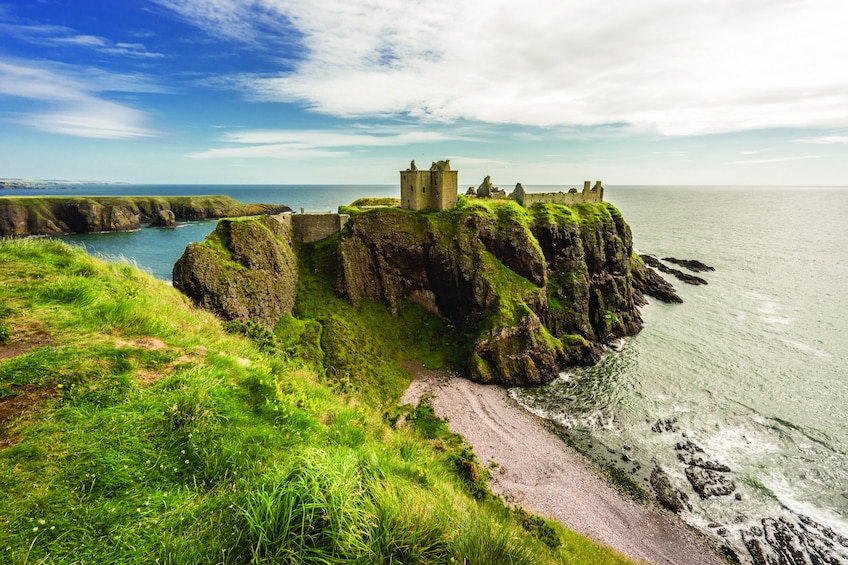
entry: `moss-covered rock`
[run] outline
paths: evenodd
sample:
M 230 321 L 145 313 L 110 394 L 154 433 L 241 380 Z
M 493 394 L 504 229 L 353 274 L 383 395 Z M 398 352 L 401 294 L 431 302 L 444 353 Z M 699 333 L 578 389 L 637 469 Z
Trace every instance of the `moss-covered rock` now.
M 199 306 L 215 313 L 226 320 L 254 321 L 269 329 L 273 329 L 284 315 L 291 313 L 295 298 L 297 278 L 297 260 L 293 245 L 291 229 L 271 215 L 240 220 L 230 219 L 220 220 L 215 230 L 201 243 L 189 244 L 173 269 L 173 285 L 188 296 Z
M 632 237 L 629 228 L 615 208 L 604 203 L 568 207 L 543 204 L 528 210 L 510 201 L 494 203 L 470 202 L 448 211 L 426 214 L 394 209 L 373 210 L 352 217 L 338 244 L 338 291 L 356 306 L 366 299 L 382 302 L 395 312 L 405 300 L 412 300 L 455 325 L 469 343 L 468 373 L 474 380 L 512 385 L 542 384 L 555 378 L 564 365 L 597 362 L 605 341 L 637 332 L 642 327 L 631 278 Z

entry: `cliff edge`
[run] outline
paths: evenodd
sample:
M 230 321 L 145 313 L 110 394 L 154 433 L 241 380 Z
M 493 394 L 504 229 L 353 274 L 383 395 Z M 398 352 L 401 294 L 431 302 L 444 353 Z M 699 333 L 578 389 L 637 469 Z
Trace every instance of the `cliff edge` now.
M 15 236 L 46 235 L 139 230 L 143 222 L 153 221 L 163 212 L 171 211 L 174 220 L 197 220 L 278 213 L 291 210 L 287 206 L 260 204 L 245 204 L 223 195 L 213 196 L 150 196 L 58 197 L 27 196 L 23 197 L 0 197 L 0 237 Z

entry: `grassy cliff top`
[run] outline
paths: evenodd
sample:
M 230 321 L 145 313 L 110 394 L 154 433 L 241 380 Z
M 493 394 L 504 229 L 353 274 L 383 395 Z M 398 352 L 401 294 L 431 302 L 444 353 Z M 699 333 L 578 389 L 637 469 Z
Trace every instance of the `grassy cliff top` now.
M 290 318 L 274 336 L 248 325 L 234 328 L 252 339 L 229 333 L 215 317 L 195 309 L 178 291 L 126 264 L 106 264 L 55 240 L 0 240 L 0 562 L 177 563 L 627 563 L 623 558 L 551 523 L 505 507 L 485 491 L 485 472 L 457 436 L 450 435 L 426 405 L 404 410 L 376 409 L 368 397 L 387 395 L 365 379 L 356 387 L 340 387 L 333 370 L 319 362 L 326 342 L 318 330 L 312 357 L 286 338 L 308 333 L 309 322 Z M 361 342 L 344 323 L 356 315 L 328 307 L 326 318 L 341 318 L 332 339 L 352 357 Z M 374 304 L 372 319 L 390 319 Z M 401 331 L 391 339 L 407 339 Z

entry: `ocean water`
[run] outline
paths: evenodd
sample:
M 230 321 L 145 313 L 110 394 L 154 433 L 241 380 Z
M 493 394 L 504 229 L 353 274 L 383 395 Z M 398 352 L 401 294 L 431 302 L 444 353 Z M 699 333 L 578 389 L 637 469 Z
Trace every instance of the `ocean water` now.
M 715 272 L 699 273 L 710 284 L 692 287 L 670 278 L 685 303 L 668 305 L 652 300 L 643 310 L 644 330 L 626 341 L 622 352 L 610 352 L 594 367 L 569 370 L 548 386 L 530 390 L 511 390 L 511 395 L 530 410 L 561 425 L 574 443 L 594 457 L 628 471 L 646 487 L 651 468 L 662 466 L 675 487 L 688 492 L 693 509 L 682 517 L 705 531 L 716 531 L 718 523 L 730 532 L 722 538 L 744 558 L 739 533 L 769 516 L 795 523 L 801 514 L 848 537 L 848 246 L 848 188 L 795 188 L 609 187 L 605 196 L 621 210 L 633 231 L 636 250 L 662 257 L 697 259 L 715 268 Z M 699 456 L 729 466 L 735 495 L 700 499 L 689 487 L 676 444 L 691 441 L 705 451 Z M 652 431 L 658 420 L 671 421 L 670 431 Z
M 620 352 L 608 352 L 596 367 L 570 369 L 546 387 L 509 391 L 526 408 L 560 425 L 573 443 L 594 458 L 617 465 L 646 487 L 651 468 L 663 467 L 675 487 L 690 493 L 691 508 L 682 518 L 710 533 L 723 526 L 727 543 L 742 556 L 741 531 L 770 516 L 791 520 L 802 514 L 848 538 L 848 219 L 848 188 L 784 187 L 606 187 L 605 198 L 618 207 L 631 227 L 637 252 L 699 260 L 716 269 L 700 275 L 710 284 L 694 287 L 669 278 L 685 302 L 670 306 L 653 300 L 643 309 L 644 330 L 627 340 Z M 309 211 L 331 210 L 360 196 L 394 196 L 396 186 L 125 186 L 121 185 L 42 191 L 1 191 L 5 194 L 228 194 L 244 202 L 282 203 Z M 66 236 L 67 241 L 84 245 L 89 252 L 131 260 L 163 280 L 169 280 L 172 266 L 188 242 L 202 240 L 216 222 L 198 222 L 171 230 L 143 230 L 133 233 Z M 689 441 L 701 447 L 703 457 L 728 466 L 735 489 L 733 495 L 700 499 L 690 489 L 677 445 Z M 652 431 L 658 421 L 669 424 Z

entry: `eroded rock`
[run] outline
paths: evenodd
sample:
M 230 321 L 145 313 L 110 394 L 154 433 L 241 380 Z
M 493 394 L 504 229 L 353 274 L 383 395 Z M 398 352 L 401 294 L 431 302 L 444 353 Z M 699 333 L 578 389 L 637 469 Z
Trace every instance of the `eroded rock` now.
M 365 299 L 378 301 L 397 312 L 405 300 L 413 300 L 455 325 L 471 340 L 468 373 L 473 380 L 510 385 L 536 385 L 554 380 L 564 365 L 596 363 L 608 341 L 637 332 L 642 324 L 631 271 L 632 239 L 628 225 L 618 215 L 610 214 L 606 220 L 580 225 L 562 214 L 563 220 L 540 206 L 536 220 L 515 203 L 504 203 L 504 208 L 496 213 L 473 206 L 434 215 L 422 215 L 394 209 L 374 210 L 352 217 L 339 239 L 339 293 L 356 306 Z
M 283 315 L 291 312 L 294 304 L 297 280 L 297 260 L 293 246 L 291 230 L 271 215 L 243 220 L 223 219 L 203 243 L 190 243 L 173 268 L 173 283 L 176 288 L 191 298 L 198 306 L 213 312 L 226 320 L 254 321 L 270 329 L 274 327 Z
M 657 466 L 652 470 L 650 477 L 650 484 L 653 489 L 658 501 L 666 508 L 678 514 L 687 509 L 691 510 L 691 506 L 688 503 L 688 496 L 680 490 L 674 488 L 667 473 L 661 467 Z

